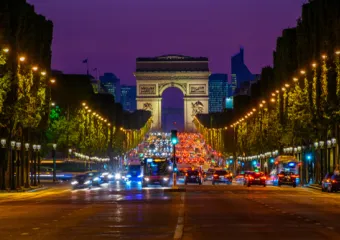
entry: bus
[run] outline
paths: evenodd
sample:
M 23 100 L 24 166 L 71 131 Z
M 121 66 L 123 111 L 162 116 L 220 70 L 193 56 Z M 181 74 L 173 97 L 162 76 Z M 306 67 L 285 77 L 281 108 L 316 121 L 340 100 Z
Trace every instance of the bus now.
M 143 174 L 142 187 L 147 187 L 150 185 L 170 186 L 170 182 L 172 170 L 172 165 L 171 161 L 166 158 L 155 157 L 151 157 L 149 158 L 145 158 L 143 162 Z

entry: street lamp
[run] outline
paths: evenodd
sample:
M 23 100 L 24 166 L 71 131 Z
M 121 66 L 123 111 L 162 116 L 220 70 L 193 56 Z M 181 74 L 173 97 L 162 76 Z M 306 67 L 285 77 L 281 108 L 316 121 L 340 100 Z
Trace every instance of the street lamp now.
M 16 142 L 17 155 L 16 164 L 16 185 L 17 189 L 20 188 L 20 169 L 21 163 L 20 158 L 21 142 Z
M 11 190 L 15 190 L 15 180 L 14 176 L 15 164 L 15 146 L 16 142 L 15 141 L 11 141 L 10 144 L 11 147 L 10 152 L 11 156 L 10 157 L 10 180 Z
M 40 155 L 41 145 L 37 145 L 38 159 L 38 184 L 40 184 L 40 172 L 41 160 Z
M 53 182 L 56 182 L 57 178 L 56 180 L 56 151 L 57 145 L 58 144 L 54 143 L 52 145 L 52 150 L 53 166 Z
M 72 149 L 70 149 L 72 148 L 68 149 L 68 160 L 70 160 L 71 152 L 72 154 Z
M 5 175 L 6 171 L 5 170 L 5 165 L 7 165 L 6 156 L 6 138 L 5 140 L 4 138 L 0 140 L 1 146 L 2 154 L 1 154 L 3 158 L 2 161 L 3 163 L 1 175 L 1 181 L 2 185 L 1 186 L 1 190 L 5 190 L 6 189 L 5 178 L 6 180 Z
M 28 143 L 26 143 L 24 144 L 26 152 L 25 166 L 27 173 L 25 177 L 25 188 L 28 188 L 29 186 L 29 148 L 30 144 Z
M 33 173 L 30 175 L 32 176 L 31 180 L 31 184 L 34 186 L 38 185 L 37 184 L 37 178 L 36 174 L 37 170 L 37 158 L 36 160 L 37 154 L 37 145 L 35 144 L 32 146 L 33 150 Z

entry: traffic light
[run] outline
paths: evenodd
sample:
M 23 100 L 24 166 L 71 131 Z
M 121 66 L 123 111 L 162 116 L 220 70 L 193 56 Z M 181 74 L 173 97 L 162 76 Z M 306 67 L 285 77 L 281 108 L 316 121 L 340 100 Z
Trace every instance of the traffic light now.
M 178 144 L 177 130 L 171 130 L 171 143 L 174 145 Z

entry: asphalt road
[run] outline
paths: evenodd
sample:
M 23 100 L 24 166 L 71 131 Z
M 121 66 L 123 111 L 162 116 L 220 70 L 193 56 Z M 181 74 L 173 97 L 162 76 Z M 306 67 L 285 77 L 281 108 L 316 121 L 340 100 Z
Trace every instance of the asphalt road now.
M 6 194 L 0 194 L 0 239 L 27 240 L 25 239 L 44 240 L 65 239 L 69 240 L 88 239 L 179 239 L 187 240 L 232 239 L 277 239 L 340 239 L 340 193 L 331 194 L 307 188 L 277 187 L 269 186 L 265 187 L 257 186 L 248 187 L 236 185 L 187 185 L 185 193 L 178 193 L 165 192 L 161 189 L 151 189 L 142 190 L 137 186 L 126 186 L 118 184 L 113 184 L 96 189 L 71 191 L 68 183 L 64 183 L 42 191 L 26 193 Z

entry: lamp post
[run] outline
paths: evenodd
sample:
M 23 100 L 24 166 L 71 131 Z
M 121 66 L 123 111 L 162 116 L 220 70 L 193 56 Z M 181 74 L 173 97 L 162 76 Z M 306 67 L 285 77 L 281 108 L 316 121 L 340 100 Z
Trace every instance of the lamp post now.
M 58 144 L 54 143 L 52 145 L 52 150 L 53 166 L 53 182 L 56 182 L 57 178 L 56 180 L 56 151 L 57 145 Z
M 72 154 L 72 149 L 70 147 L 68 150 L 68 160 L 70 160 L 71 152 Z
M 17 189 L 20 188 L 20 169 L 21 163 L 20 158 L 21 142 L 16 142 L 17 155 L 16 164 L 16 187 Z
M 1 190 L 5 190 L 6 189 L 5 178 L 6 169 L 7 165 L 6 152 L 6 139 L 1 139 L 1 144 L 2 156 L 3 158 L 1 162 L 3 163 L 1 169 L 2 169 L 1 176 L 1 188 L 0 188 Z
M 41 160 L 40 155 L 41 145 L 37 145 L 37 149 L 38 161 L 38 184 L 40 184 L 40 172 Z
M 29 168 L 29 145 L 30 147 L 29 143 L 25 143 L 26 157 L 25 163 L 25 167 L 27 170 L 25 177 L 25 188 L 28 188 L 30 186 L 29 181 L 29 171 L 30 173 Z
M 37 154 L 36 150 L 37 152 L 37 145 L 34 144 L 33 147 L 33 173 L 31 174 L 33 177 L 33 186 L 37 186 L 37 178 L 36 174 L 37 170 L 37 163 L 36 158 Z
M 10 146 L 11 146 L 10 151 L 10 186 L 11 190 L 15 190 L 15 178 L 14 174 L 15 164 L 15 146 L 16 142 L 15 141 L 11 141 Z

